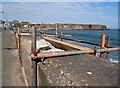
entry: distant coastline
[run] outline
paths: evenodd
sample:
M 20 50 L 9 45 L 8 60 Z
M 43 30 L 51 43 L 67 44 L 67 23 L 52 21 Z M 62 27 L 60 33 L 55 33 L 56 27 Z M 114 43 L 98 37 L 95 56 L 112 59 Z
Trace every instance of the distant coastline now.
M 38 30 L 52 30 L 57 29 L 72 30 L 107 30 L 108 29 L 106 25 L 102 24 L 81 24 L 67 23 L 59 23 L 51 24 L 41 23 L 37 23 L 23 22 L 24 21 L 20 22 L 16 20 L 14 20 L 11 22 L 0 20 L 0 26 L 2 27 L 3 26 L 7 28 L 20 26 L 24 28 L 29 28 L 33 26 L 36 26 Z
M 98 24 L 32 24 L 32 26 L 34 25 L 39 29 L 44 30 L 48 30 L 51 29 L 49 30 L 59 29 L 72 30 L 107 30 L 108 29 L 106 25 Z

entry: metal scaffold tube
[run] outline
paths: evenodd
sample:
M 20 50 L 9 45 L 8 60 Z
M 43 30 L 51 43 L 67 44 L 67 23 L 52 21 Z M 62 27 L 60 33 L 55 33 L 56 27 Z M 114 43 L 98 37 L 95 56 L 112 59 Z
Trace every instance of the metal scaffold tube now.
M 32 69 L 33 67 L 32 76 L 32 86 L 33 88 L 37 88 L 37 62 L 32 58 L 31 57 L 32 61 Z M 32 35 L 31 39 L 32 37 L 31 41 L 32 39 L 31 44 L 32 44 L 31 47 L 31 52 L 36 52 L 36 27 L 33 27 L 32 31 Z
M 101 41 L 101 46 L 100 47 L 101 49 L 105 47 L 105 45 L 106 35 L 104 34 L 102 34 Z M 104 52 L 101 52 L 100 54 L 100 58 L 104 59 Z
M 21 38 L 20 40 L 21 36 L 18 36 L 18 55 L 18 60 L 21 61 L 21 43 L 20 45 L 21 42 Z M 18 35 L 20 34 L 20 28 L 18 26 Z
M 43 54 L 37 53 L 36 55 L 32 54 L 32 58 L 36 59 L 39 58 L 37 59 L 41 58 L 45 58 L 58 57 L 67 56 L 74 55 L 87 54 L 94 54 L 96 51 L 97 53 L 104 52 L 102 53 L 106 52 L 110 51 L 108 52 L 113 51 L 120 50 L 120 48 L 106 48 L 104 49 L 90 50 L 84 51 L 76 50 L 66 51 L 60 52 L 62 51 L 58 52 L 47 52 Z

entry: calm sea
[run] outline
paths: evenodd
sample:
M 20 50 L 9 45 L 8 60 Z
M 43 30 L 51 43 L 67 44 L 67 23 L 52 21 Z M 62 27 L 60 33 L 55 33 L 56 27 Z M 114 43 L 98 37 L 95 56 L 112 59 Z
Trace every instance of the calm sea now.
M 88 42 L 92 42 L 101 43 L 101 36 L 102 34 L 106 34 L 106 38 L 108 36 L 110 36 L 110 44 L 111 46 L 115 46 L 120 47 L 120 42 L 118 42 L 119 40 L 118 34 L 120 31 L 120 30 L 116 29 L 112 29 L 108 30 L 58 30 L 58 34 L 60 34 L 62 32 L 64 34 L 70 35 L 72 36 L 67 36 L 65 37 L 76 39 L 88 41 Z M 115 52 L 110 52 L 109 55 L 109 60 L 113 62 L 120 62 L 120 58 L 118 56 L 118 51 L 113 51 Z M 82 43 L 77 43 L 72 41 L 64 40 L 62 40 L 68 42 L 82 46 L 93 48 L 95 47 L 100 48 L 100 47 L 93 45 L 86 44 Z M 44 32 L 53 33 L 54 33 L 55 35 L 56 31 L 57 30 L 47 30 Z M 99 56 L 99 52 L 97 55 Z

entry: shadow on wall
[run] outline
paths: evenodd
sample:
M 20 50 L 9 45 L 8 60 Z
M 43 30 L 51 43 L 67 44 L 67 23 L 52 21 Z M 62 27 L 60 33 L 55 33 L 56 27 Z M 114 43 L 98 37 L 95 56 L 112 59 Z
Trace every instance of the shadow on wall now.
M 40 65 L 38 65 L 38 69 L 39 73 L 38 72 L 39 78 L 40 87 L 41 86 L 50 86 L 50 85 L 45 74 L 41 68 L 40 69 Z

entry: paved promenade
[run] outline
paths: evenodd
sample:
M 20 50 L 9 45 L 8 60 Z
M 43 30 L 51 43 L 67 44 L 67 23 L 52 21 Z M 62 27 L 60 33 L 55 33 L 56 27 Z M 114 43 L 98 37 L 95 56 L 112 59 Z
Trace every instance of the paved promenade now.
M 0 88 L 2 85 L 2 32 L 0 32 Z
M 23 86 L 25 85 L 24 82 L 22 74 L 21 65 L 17 59 L 17 50 L 14 37 L 13 33 L 14 35 L 13 31 L 9 30 L 4 30 L 2 33 L 2 86 Z

